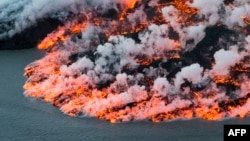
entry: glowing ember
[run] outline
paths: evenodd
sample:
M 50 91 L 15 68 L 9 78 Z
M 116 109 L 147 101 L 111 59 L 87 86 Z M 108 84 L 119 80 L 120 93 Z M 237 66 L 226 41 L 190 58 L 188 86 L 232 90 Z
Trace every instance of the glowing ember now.
M 59 41 L 65 41 L 67 37 L 65 37 L 65 30 L 61 27 L 59 27 L 58 31 L 54 33 L 49 34 L 38 46 L 39 49 L 48 49 L 48 48 L 53 46 Z
M 249 15 L 248 4 L 237 0 L 231 3 L 225 3 L 221 0 L 216 1 L 210 0 L 153 0 L 149 1 L 145 0 L 125 0 L 120 2 L 114 1 L 109 6 L 105 5 L 110 13 L 106 15 L 88 7 L 86 11 L 80 12 L 69 20 L 66 24 L 47 36 L 38 46 L 38 49 L 47 49 L 47 56 L 25 67 L 25 75 L 28 79 L 24 86 L 25 95 L 49 102 L 58 107 L 65 113 L 71 116 L 90 116 L 107 120 L 113 123 L 118 122 L 149 119 L 154 122 L 182 119 L 202 118 L 208 120 L 219 120 L 229 117 L 245 117 L 250 115 L 250 67 L 249 63 L 250 45 L 250 35 L 246 31 L 249 24 L 249 18 L 241 15 Z
M 65 41 L 66 40 L 70 37 L 69 36 L 68 34 L 72 33 L 75 34 L 79 33 L 85 29 L 87 24 L 87 23 L 84 22 L 79 24 L 75 24 L 73 21 L 73 24 L 67 23 L 69 24 L 65 24 L 67 25 L 63 27 L 59 27 L 56 31 L 50 34 L 39 44 L 38 43 L 38 48 L 41 49 L 49 49 L 49 48 L 54 46 L 55 44 L 56 46 L 56 43 Z
M 250 25 L 250 17 L 242 16 L 241 17 L 241 18 L 246 24 Z

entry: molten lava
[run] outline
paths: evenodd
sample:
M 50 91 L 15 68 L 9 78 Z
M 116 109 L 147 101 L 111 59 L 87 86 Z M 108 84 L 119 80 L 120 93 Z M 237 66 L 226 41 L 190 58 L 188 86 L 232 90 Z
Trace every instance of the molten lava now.
M 38 44 L 38 48 L 48 50 L 45 57 L 28 65 L 25 69 L 25 75 L 28 79 L 24 86 L 25 95 L 43 100 L 51 103 L 70 116 L 89 116 L 107 120 L 113 123 L 118 122 L 149 119 L 154 122 L 182 119 L 202 118 L 208 120 L 219 120 L 229 117 L 245 117 L 250 115 L 250 67 L 249 62 L 250 46 L 250 35 L 242 30 L 249 26 L 249 18 L 245 16 L 237 17 L 243 21 L 227 20 L 236 15 L 233 8 L 244 8 L 247 4 L 236 1 L 231 3 L 192 0 L 124 0 L 119 2 L 110 10 L 113 15 L 104 16 L 98 12 L 96 6 L 70 18 L 65 25 L 59 27 Z M 214 8 L 204 10 L 199 7 L 209 4 Z M 208 27 L 216 27 L 216 31 L 210 31 Z M 221 30 L 229 34 L 224 34 Z M 211 33 L 215 34 L 208 37 Z

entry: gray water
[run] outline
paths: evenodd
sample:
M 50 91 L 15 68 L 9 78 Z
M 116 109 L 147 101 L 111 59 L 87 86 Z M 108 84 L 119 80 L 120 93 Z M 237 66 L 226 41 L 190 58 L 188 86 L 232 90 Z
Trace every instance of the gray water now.
M 26 49 L 28 50 L 10 51 L 0 51 L 0 133 L 0 141 L 223 141 L 223 124 L 250 124 L 250 118 L 241 119 L 237 118 L 220 121 L 206 121 L 198 119 L 185 121 L 181 120 L 168 122 L 154 123 L 147 121 L 137 121 L 113 124 L 106 121 L 93 118 L 73 118 L 63 114 L 60 110 L 48 103 L 33 99 L 24 96 L 22 87 L 25 81 L 23 74 L 23 70 L 26 65 L 42 57 L 44 53 L 35 49 Z

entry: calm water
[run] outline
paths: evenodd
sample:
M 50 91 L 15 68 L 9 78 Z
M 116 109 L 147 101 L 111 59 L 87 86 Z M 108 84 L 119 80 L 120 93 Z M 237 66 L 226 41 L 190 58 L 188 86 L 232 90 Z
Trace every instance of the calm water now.
M 197 120 L 177 121 L 157 123 L 153 123 L 149 121 L 139 121 L 124 123 L 111 124 L 111 123 L 93 118 L 72 118 L 64 114 L 50 104 L 24 97 L 22 87 L 25 81 L 23 74 L 24 67 L 31 62 L 42 57 L 44 53 L 34 49 L 27 49 L 29 50 L 13 51 L 0 51 L 0 133 L 0 141 L 100 141 L 163 141 L 223 141 L 223 124 L 250 124 L 250 118 L 242 119 L 233 119 L 221 121 L 209 121 Z

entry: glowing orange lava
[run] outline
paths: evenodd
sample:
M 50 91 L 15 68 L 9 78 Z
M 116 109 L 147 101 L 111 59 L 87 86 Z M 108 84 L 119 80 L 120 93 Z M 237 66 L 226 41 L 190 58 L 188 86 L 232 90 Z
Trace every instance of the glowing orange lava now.
M 220 120 L 226 117 L 245 117 L 250 115 L 249 105 L 250 89 L 247 88 L 249 84 L 243 81 L 250 81 L 249 75 L 250 71 L 249 60 L 241 60 L 230 67 L 229 74 L 221 76 L 212 72 L 211 68 L 203 66 L 199 63 L 200 68 L 193 68 L 189 71 L 187 71 L 190 64 L 209 60 L 208 66 L 213 66 L 214 61 L 212 57 L 208 59 L 199 60 L 199 56 L 206 58 L 206 54 L 201 54 L 202 49 L 194 51 L 197 54 L 187 55 L 186 43 L 188 39 L 186 31 L 184 32 L 184 28 L 206 23 L 202 18 L 197 18 L 200 11 L 196 8 L 192 7 L 188 4 L 194 2 L 190 0 L 157 1 L 151 12 L 144 12 L 149 15 L 146 19 L 141 20 L 136 17 L 135 11 L 148 6 L 144 1 L 132 0 L 123 0 L 122 3 L 124 7 L 115 9 L 120 13 L 111 19 L 96 13 L 93 9 L 92 13 L 92 17 L 90 16 L 84 20 L 78 20 L 80 16 L 78 15 L 64 25 L 48 35 L 45 39 L 38 44 L 37 48 L 48 50 L 48 54 L 43 58 L 29 65 L 25 69 L 25 75 L 28 79 L 26 83 L 23 87 L 27 96 L 34 97 L 49 102 L 58 107 L 65 113 L 71 116 L 80 116 L 85 115 L 107 120 L 112 123 L 148 119 L 154 122 L 158 122 L 179 119 L 185 119 L 200 118 L 208 120 Z M 174 29 L 164 17 L 162 9 L 171 6 L 175 7 L 177 11 L 173 17 L 177 17 L 174 21 L 178 26 Z M 249 54 L 247 51 L 249 44 L 242 41 L 239 46 L 238 51 L 243 50 Z M 242 16 L 243 21 L 249 25 L 250 20 L 247 16 Z M 208 47 L 204 49 L 212 52 L 217 49 Z M 216 27 L 227 26 L 220 23 L 215 23 Z M 200 34 L 194 34 L 195 38 L 189 42 L 195 41 Z M 83 38 L 81 33 L 88 34 Z M 176 37 L 167 37 L 175 35 L 171 35 L 176 33 Z M 170 32 L 170 28 L 177 31 Z M 230 3 L 225 6 L 234 5 Z M 204 33 L 204 31 L 200 31 L 197 33 Z M 196 31 L 189 33 L 192 34 L 196 33 Z

